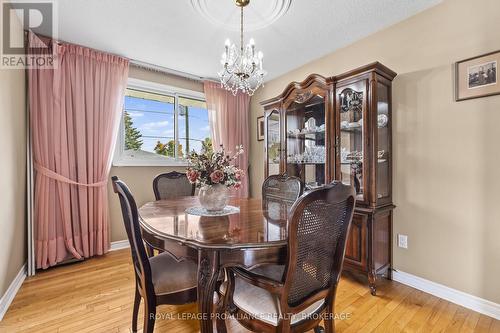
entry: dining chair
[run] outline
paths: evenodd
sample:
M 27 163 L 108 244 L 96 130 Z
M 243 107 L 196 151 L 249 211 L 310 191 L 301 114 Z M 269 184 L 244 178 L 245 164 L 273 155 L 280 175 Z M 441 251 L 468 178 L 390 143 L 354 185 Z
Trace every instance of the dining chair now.
M 184 173 L 180 173 L 176 171 L 172 171 L 174 172 L 163 173 L 156 176 L 153 181 L 153 189 L 155 196 L 156 200 L 160 200 L 171 199 L 183 196 L 193 196 L 195 193 L 195 185 L 190 183 Z
M 153 180 L 153 190 L 156 200 L 160 200 L 173 199 L 184 196 L 194 196 L 195 192 L 195 185 L 190 183 L 187 178 L 186 174 L 175 171 L 171 171 L 173 172 L 164 173 L 157 175 Z M 156 249 L 152 246 L 146 242 L 146 248 L 147 254 L 150 258 L 155 255 L 155 249 L 156 253 L 160 253 L 164 252 L 160 249 Z
M 163 304 L 177 305 L 196 302 L 197 298 L 197 265 L 189 261 L 178 261 L 165 252 L 151 258 L 147 256 L 140 229 L 137 205 L 127 185 L 114 176 L 112 178 L 114 192 L 118 194 L 119 198 L 125 227 L 130 245 L 131 253 L 135 276 L 135 294 L 132 321 L 132 332 L 137 332 L 137 318 L 141 299 L 144 299 L 144 333 L 153 333 L 157 306 Z
M 286 219 L 286 213 L 289 212 L 296 200 L 302 195 L 304 187 L 300 178 L 293 176 L 288 176 L 285 174 L 280 175 L 272 175 L 265 179 L 262 186 L 262 197 L 263 209 L 265 213 L 270 220 L 280 221 L 281 220 Z
M 305 332 L 312 329 L 316 332 L 324 331 L 320 324 L 324 318 L 325 332 L 331 333 L 335 332 L 334 317 L 334 307 L 336 291 L 342 269 L 347 237 L 351 222 L 355 203 L 355 192 L 353 187 L 337 182 L 308 192 L 299 198 L 292 208 L 288 229 L 287 261 L 285 265 L 265 265 L 269 272 L 264 276 L 253 270 L 248 270 L 241 268 L 228 268 L 228 279 L 221 287 L 221 292 L 224 296 L 223 301 L 218 308 L 219 318 L 223 318 L 222 314 L 227 310 L 247 329 L 257 332 Z M 223 320 L 219 319 L 217 323 L 218 330 L 223 332 L 225 327 Z

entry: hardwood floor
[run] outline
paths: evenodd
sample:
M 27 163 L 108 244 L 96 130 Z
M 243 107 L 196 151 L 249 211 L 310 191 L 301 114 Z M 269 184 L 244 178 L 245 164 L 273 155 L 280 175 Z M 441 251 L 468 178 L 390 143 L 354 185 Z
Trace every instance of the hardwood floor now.
M 35 277 L 26 280 L 0 325 L 0 332 L 68 332 L 72 333 L 81 332 L 130 332 L 134 282 L 129 250 L 120 250 L 99 258 L 94 258 L 84 262 L 67 265 L 41 272 Z M 336 321 L 337 332 L 500 332 L 500 321 L 493 319 L 396 282 L 386 281 L 381 284 L 378 296 L 374 297 L 370 295 L 368 288 L 353 276 L 342 277 L 339 287 L 337 299 L 336 315 L 345 319 Z M 157 319 L 155 332 L 198 332 L 198 324 L 196 320 L 182 319 L 196 314 L 196 304 L 181 306 L 161 306 L 158 311 L 163 318 Z M 248 332 L 235 322 L 229 322 L 228 332 Z

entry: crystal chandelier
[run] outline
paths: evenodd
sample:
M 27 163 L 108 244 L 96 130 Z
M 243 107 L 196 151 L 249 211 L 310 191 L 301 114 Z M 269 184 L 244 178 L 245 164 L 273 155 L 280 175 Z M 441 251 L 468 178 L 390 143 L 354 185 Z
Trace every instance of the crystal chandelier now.
M 263 83 L 264 76 L 267 74 L 263 69 L 263 52 L 255 53 L 255 43 L 252 38 L 246 46 L 243 45 L 243 8 L 249 4 L 250 0 L 235 0 L 237 6 L 240 7 L 241 13 L 240 38 L 240 46 L 239 48 L 228 39 L 225 41 L 225 50 L 220 61 L 223 66 L 222 70 L 218 74 L 221 81 L 221 85 L 227 90 L 231 91 L 235 95 L 240 91 L 252 96 L 255 92 Z

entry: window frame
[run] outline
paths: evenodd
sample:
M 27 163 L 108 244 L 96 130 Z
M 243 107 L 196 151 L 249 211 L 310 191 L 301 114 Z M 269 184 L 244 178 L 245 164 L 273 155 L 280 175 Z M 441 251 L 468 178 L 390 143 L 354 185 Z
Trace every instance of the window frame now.
M 124 106 L 124 104 L 120 113 L 120 123 L 114 153 L 112 165 L 117 167 L 130 166 L 176 166 L 183 167 L 188 166 L 188 162 L 184 159 L 178 159 L 179 129 L 178 117 L 179 113 L 179 98 L 188 98 L 206 102 L 205 94 L 201 92 L 176 87 L 159 83 L 133 78 L 129 78 L 127 84 L 127 89 L 132 89 L 174 97 L 174 135 L 175 147 L 174 151 L 175 157 L 165 157 L 164 159 L 142 158 L 127 156 L 124 152 L 125 141 Z

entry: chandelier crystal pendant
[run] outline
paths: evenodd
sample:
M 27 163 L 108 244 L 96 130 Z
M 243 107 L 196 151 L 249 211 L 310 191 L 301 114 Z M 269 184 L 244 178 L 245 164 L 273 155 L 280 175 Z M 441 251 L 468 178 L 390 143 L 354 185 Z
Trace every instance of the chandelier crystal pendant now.
M 243 41 L 243 8 L 249 4 L 250 0 L 235 0 L 236 5 L 240 7 L 241 13 L 240 38 L 240 48 L 227 39 L 225 43 L 225 49 L 221 59 L 222 69 L 218 74 L 220 78 L 221 84 L 225 89 L 231 91 L 234 96 L 240 91 L 252 96 L 255 92 L 263 83 L 264 77 L 267 73 L 263 68 L 263 52 L 255 52 L 255 42 L 252 38 L 245 47 Z

